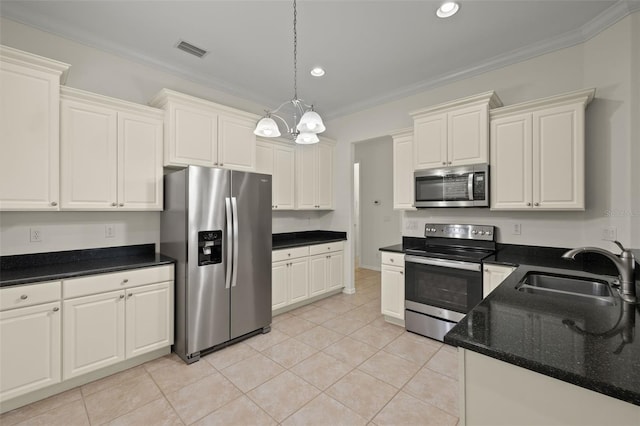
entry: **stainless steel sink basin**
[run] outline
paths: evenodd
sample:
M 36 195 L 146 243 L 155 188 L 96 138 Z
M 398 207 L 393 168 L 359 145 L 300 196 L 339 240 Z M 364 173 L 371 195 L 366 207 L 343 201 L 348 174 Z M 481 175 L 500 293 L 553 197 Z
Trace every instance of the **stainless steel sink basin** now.
M 588 277 L 566 275 L 537 272 L 532 271 L 526 274 L 515 288 L 521 292 L 537 294 L 545 294 L 556 297 L 565 298 L 570 298 L 574 300 L 580 300 L 597 304 L 614 304 L 615 300 L 609 283 L 605 280 Z

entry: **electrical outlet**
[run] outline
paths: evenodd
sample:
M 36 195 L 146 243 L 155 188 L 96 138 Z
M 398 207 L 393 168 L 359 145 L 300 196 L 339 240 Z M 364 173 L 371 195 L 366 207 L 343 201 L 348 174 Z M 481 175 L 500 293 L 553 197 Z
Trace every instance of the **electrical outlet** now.
M 111 224 L 107 224 L 106 226 L 105 224 L 105 238 L 115 238 L 115 225 Z
M 617 231 L 616 227 L 604 227 L 602 231 L 602 240 L 613 241 L 617 240 Z
M 42 230 L 39 228 L 30 228 L 30 242 L 42 242 L 43 235 L 42 234 Z
M 512 233 L 514 235 L 521 235 L 521 224 L 517 223 L 515 224 L 513 224 L 513 228 Z

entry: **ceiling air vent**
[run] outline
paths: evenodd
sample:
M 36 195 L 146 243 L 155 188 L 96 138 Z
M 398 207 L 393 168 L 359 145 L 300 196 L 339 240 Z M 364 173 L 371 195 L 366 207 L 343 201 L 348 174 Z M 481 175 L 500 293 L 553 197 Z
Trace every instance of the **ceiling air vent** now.
M 182 40 L 175 46 L 179 49 L 183 51 L 198 57 L 198 58 L 202 58 L 204 56 L 209 53 L 207 51 Z

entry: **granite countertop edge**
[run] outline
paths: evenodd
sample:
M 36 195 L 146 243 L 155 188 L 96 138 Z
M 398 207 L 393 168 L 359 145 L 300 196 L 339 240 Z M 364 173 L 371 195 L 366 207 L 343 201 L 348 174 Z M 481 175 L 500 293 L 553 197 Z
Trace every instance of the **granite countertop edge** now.
M 302 232 L 281 233 L 273 234 L 272 241 L 272 250 L 300 247 L 348 240 L 347 239 L 347 232 L 331 231 L 300 231 Z
M 461 337 L 449 334 L 444 337 L 444 343 L 463 348 L 515 366 L 565 382 L 617 399 L 639 406 L 640 406 L 640 393 L 620 388 L 604 381 L 592 379 L 572 373 L 562 369 L 550 366 L 505 352 L 494 350 L 485 346 L 476 344 L 468 341 Z

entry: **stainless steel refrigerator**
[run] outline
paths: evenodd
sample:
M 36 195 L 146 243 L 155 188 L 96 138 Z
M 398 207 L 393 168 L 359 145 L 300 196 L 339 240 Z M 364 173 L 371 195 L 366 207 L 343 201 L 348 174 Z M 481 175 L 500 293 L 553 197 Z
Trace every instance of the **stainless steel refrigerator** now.
M 272 226 L 271 200 L 272 196 L 271 176 L 213 168 L 191 166 L 164 176 L 165 209 L 161 214 L 161 252 L 177 260 L 175 288 L 175 341 L 173 349 L 186 363 L 197 362 L 201 354 L 257 333 L 270 331 L 272 289 L 271 274 Z

